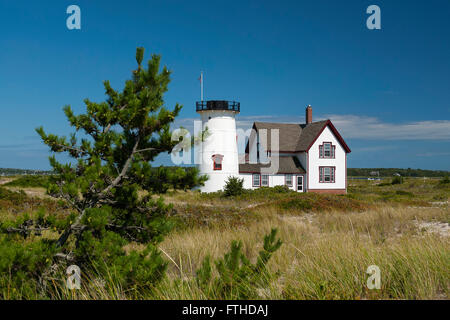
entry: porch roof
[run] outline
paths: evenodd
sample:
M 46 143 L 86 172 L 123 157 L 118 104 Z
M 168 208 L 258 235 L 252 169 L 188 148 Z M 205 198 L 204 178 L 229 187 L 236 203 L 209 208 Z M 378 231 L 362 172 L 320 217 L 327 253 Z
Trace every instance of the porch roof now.
M 306 172 L 300 163 L 298 159 L 294 156 L 280 156 L 278 163 L 278 170 L 275 170 L 276 166 L 268 171 L 262 172 L 265 174 L 305 174 Z M 254 164 L 252 163 L 245 163 L 243 164 L 239 164 L 239 173 L 262 173 L 261 171 L 262 168 L 269 169 L 272 163 L 265 164 L 259 163 Z M 271 159 L 271 162 L 276 161 L 275 159 Z

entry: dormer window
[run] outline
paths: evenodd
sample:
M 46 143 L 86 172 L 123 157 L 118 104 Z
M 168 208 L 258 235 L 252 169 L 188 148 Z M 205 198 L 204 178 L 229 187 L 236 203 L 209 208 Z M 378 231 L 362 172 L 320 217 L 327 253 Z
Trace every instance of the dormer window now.
M 212 156 L 213 162 L 213 170 L 222 170 L 222 167 L 223 155 L 219 154 L 215 154 Z
M 319 158 L 324 159 L 334 159 L 335 157 L 335 149 L 336 147 L 330 142 L 323 142 L 323 144 L 321 145 L 319 145 Z

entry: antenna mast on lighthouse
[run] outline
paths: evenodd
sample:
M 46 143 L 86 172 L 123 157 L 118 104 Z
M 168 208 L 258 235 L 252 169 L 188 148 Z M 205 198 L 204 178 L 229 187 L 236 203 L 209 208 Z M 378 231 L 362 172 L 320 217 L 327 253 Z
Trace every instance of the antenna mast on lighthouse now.
M 201 94 L 201 101 L 205 100 L 204 99 L 203 94 L 203 71 L 201 71 L 201 74 L 199 80 L 200 80 Z

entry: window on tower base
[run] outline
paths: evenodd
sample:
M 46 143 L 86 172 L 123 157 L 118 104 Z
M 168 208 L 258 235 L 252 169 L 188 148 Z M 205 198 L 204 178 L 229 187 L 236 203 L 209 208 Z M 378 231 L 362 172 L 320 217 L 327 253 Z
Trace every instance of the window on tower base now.
M 214 154 L 212 157 L 213 161 L 213 170 L 222 170 L 222 167 L 223 155 L 218 154 Z

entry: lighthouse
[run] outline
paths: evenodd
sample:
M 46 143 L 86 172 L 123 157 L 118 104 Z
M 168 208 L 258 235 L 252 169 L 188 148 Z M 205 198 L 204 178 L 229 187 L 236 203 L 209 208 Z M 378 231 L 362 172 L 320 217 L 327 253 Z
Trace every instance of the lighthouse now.
M 203 192 L 215 192 L 223 189 L 226 181 L 230 176 L 239 176 L 239 170 L 237 140 L 235 117 L 240 111 L 240 103 L 235 101 L 213 100 L 201 101 L 196 103 L 196 111 L 201 117 L 203 131 L 207 128 L 207 134 L 198 151 L 198 159 L 200 159 L 199 170 L 201 175 L 207 175 L 208 179 L 203 187 L 199 188 Z

